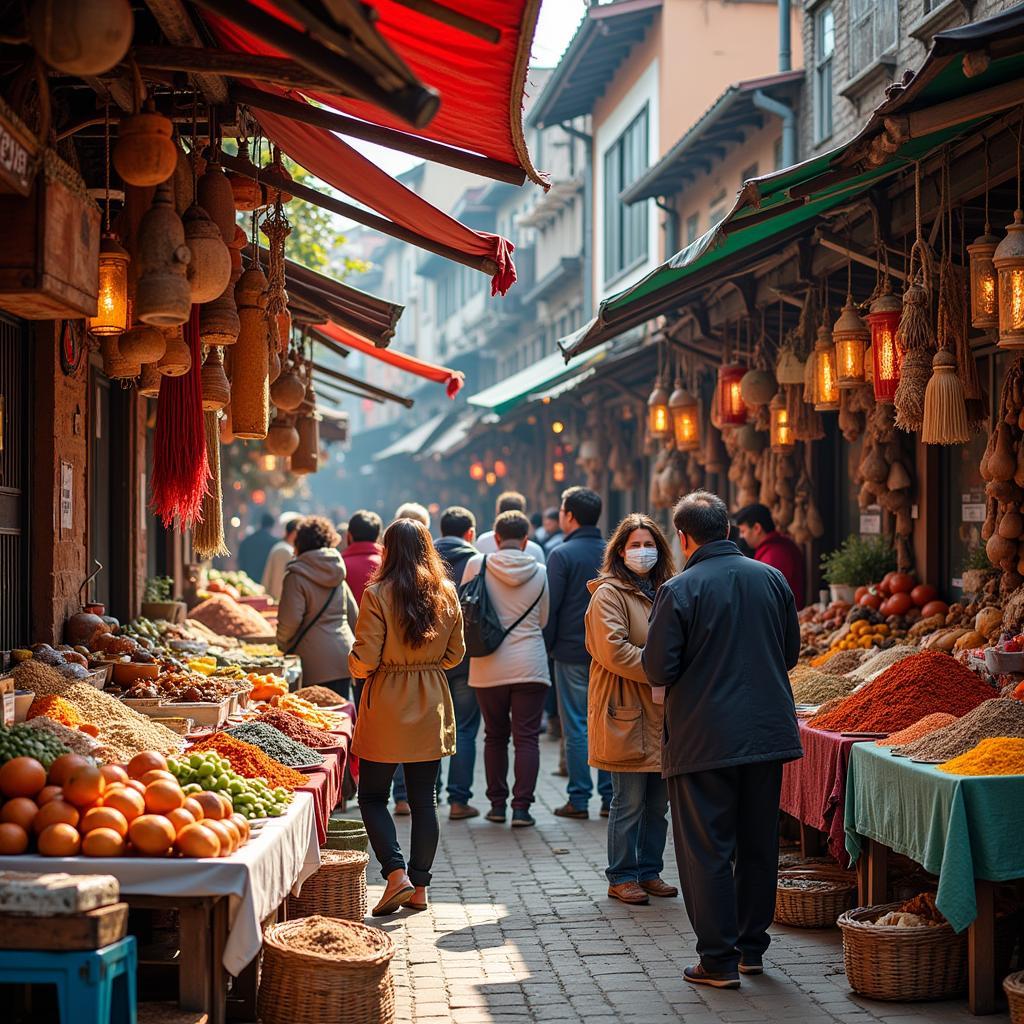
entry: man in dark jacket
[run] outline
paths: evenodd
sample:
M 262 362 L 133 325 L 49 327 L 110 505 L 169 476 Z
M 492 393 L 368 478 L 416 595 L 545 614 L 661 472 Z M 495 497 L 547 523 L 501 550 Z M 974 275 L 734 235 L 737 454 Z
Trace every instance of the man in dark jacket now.
M 783 763 L 803 756 L 787 672 L 798 661 L 800 640 L 795 598 L 784 576 L 777 569 L 744 557 L 729 539 L 729 512 L 720 497 L 698 490 L 680 500 L 673 517 L 686 563 L 683 571 L 658 590 L 642 665 L 650 683 L 667 687 L 662 757 L 663 773 L 668 782 L 673 819 L 673 834 L 686 908 L 696 935 L 700 963 L 686 968 L 683 976 L 690 982 L 728 988 L 739 987 L 739 973 L 760 974 L 774 911 L 778 858 L 778 815 Z
M 568 776 L 568 802 L 554 811 L 557 816 L 580 820 L 588 819 L 593 785 L 588 759 L 588 694 L 590 657 L 585 644 L 585 615 L 591 596 L 586 584 L 598 576 L 606 545 L 597 526 L 603 503 L 598 493 L 583 487 L 571 487 L 563 493 L 558 518 L 565 540 L 552 550 L 547 566 L 550 601 L 548 620 L 543 632 L 548 653 L 553 662 L 560 718 L 564 736 Z M 603 770 L 598 770 L 598 790 L 602 800 L 601 815 L 607 817 L 612 792 L 611 775 Z
M 456 718 L 456 753 L 450 758 L 448 766 L 447 789 L 451 820 L 460 820 L 478 816 L 480 811 L 469 804 L 476 757 L 476 742 L 481 716 L 476 693 L 468 684 L 470 658 L 466 657 L 458 666 L 446 672 Z M 466 563 L 479 552 L 473 545 L 475 537 L 475 516 L 465 508 L 454 506 L 443 511 L 440 521 L 441 537 L 435 541 L 435 546 L 444 563 L 452 582 L 458 587 L 461 583 Z

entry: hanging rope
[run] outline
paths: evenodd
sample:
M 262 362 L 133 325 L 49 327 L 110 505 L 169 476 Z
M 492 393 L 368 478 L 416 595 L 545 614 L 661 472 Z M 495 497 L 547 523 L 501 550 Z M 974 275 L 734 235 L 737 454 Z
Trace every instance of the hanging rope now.
M 226 546 L 223 525 L 222 489 L 218 412 L 205 412 L 204 417 L 204 429 L 207 461 L 210 469 L 210 481 L 202 503 L 201 519 L 193 529 L 193 549 L 202 560 L 231 555 Z

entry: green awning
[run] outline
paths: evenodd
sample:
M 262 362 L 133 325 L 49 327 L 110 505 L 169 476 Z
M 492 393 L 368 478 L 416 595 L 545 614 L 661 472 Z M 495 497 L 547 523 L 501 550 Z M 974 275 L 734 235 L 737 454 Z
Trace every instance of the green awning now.
M 972 130 L 992 116 L 994 103 L 1001 111 L 1024 101 L 1024 8 L 1024 4 L 986 21 L 938 35 L 928 58 L 912 80 L 878 108 L 855 138 L 833 151 L 744 184 L 732 210 L 725 219 L 630 288 L 603 300 L 592 322 L 558 343 L 568 361 L 659 315 L 685 304 L 697 291 L 721 275 L 724 265 L 731 271 L 777 250 L 811 229 L 819 216 L 867 191 L 881 179 L 896 174 L 950 141 Z M 928 132 L 915 127 L 915 116 L 956 99 L 981 94 L 978 110 L 949 110 L 949 116 L 931 119 L 940 126 Z M 999 47 L 990 47 L 991 61 L 985 70 L 967 77 L 961 59 L 965 52 L 982 50 L 995 40 Z M 881 163 L 872 162 L 879 139 L 905 123 L 909 138 L 888 148 Z
M 545 357 L 489 388 L 470 396 L 467 400 L 469 404 L 486 410 L 495 415 L 499 416 L 536 394 L 551 388 L 555 384 L 604 359 L 609 345 L 605 344 L 592 349 L 585 354 L 567 361 L 557 352 Z

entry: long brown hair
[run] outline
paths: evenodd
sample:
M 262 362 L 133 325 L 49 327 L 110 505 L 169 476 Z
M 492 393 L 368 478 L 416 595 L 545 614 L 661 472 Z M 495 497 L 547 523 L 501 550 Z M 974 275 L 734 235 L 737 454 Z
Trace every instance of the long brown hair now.
M 634 530 L 643 529 L 649 531 L 653 538 L 659 555 L 658 561 L 650 573 L 650 579 L 656 590 L 675 574 L 674 559 L 664 534 L 652 518 L 642 513 L 631 513 L 621 520 L 606 546 L 602 574 L 612 576 L 630 585 L 635 587 L 635 578 L 626 565 L 624 559 L 624 551 L 630 535 Z
M 389 584 L 395 608 L 400 610 L 406 641 L 414 648 L 422 647 L 439 637 L 438 625 L 441 617 L 452 609 L 455 601 L 454 589 L 449 580 L 443 564 L 433 545 L 428 529 L 419 520 L 399 519 L 389 526 L 383 537 L 383 561 L 372 582 Z

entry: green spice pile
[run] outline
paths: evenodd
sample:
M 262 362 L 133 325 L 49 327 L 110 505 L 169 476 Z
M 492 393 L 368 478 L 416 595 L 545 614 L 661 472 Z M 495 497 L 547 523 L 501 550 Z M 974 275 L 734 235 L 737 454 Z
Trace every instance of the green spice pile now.
M 984 702 L 952 724 L 929 734 L 911 743 L 894 748 L 894 752 L 913 759 L 940 762 L 948 761 L 972 750 L 983 740 L 991 738 L 1024 738 L 1024 702 L 1005 698 L 994 698 Z
M 819 705 L 835 697 L 847 696 L 856 684 L 852 679 L 806 665 L 798 665 L 790 674 L 794 700 L 798 704 Z M 852 652 L 842 652 L 834 657 L 839 658 L 843 654 Z
M 324 757 L 317 751 L 284 735 L 279 729 L 253 720 L 227 730 L 230 736 L 257 747 L 265 753 L 282 764 L 291 767 L 315 765 L 323 763 Z
M 24 722 L 8 727 L 0 725 L 0 765 L 18 757 L 26 756 L 34 758 L 47 768 L 58 756 L 69 752 L 67 747 L 61 743 L 50 733 L 33 728 Z

